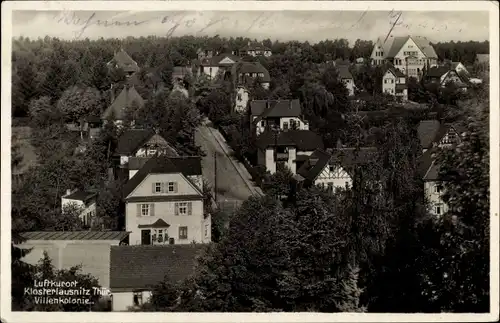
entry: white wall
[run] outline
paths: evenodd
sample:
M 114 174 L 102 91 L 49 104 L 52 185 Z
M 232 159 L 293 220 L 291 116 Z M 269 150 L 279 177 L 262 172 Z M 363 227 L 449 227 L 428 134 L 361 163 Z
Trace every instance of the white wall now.
M 265 152 L 265 165 L 267 170 L 272 174 L 276 172 L 276 164 L 274 161 L 274 150 L 271 148 L 267 148 Z
M 315 181 L 315 185 L 324 186 L 324 188 L 327 188 L 329 183 L 333 184 L 333 188 L 346 188 L 346 182 L 351 188 L 352 184 L 352 180 L 350 176 L 340 167 L 334 166 L 332 170 L 330 170 L 330 165 L 326 165 Z
M 387 71 L 384 75 L 382 79 L 382 92 L 385 93 L 393 95 L 395 95 L 396 77 L 389 71 Z
M 133 307 L 134 305 L 133 297 L 134 293 L 132 291 L 122 292 L 113 292 L 112 290 L 112 311 L 128 311 L 129 307 Z M 142 296 L 142 300 L 143 304 L 147 302 L 151 296 L 151 291 L 143 291 L 141 292 Z
M 353 79 L 342 79 L 342 83 L 344 84 L 348 91 L 348 94 L 349 96 L 353 96 L 354 94 L 354 83 Z
M 439 182 L 435 182 L 429 181 L 424 183 L 424 189 L 427 200 L 428 198 L 429 206 L 429 212 L 432 214 L 437 215 L 441 215 L 448 211 L 448 206 L 442 201 L 441 197 L 444 189 L 442 187 L 440 192 L 436 192 L 436 188 Z M 437 204 L 441 206 L 440 214 L 436 214 L 436 208 Z
M 219 68 L 218 66 L 203 66 L 203 73 L 211 78 L 213 78 L 217 75 Z

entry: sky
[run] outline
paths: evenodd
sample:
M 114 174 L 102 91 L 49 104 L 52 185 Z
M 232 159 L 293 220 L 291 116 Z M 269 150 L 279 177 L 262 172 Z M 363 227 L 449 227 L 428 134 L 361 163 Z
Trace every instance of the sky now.
M 427 37 L 431 42 L 446 41 L 465 41 L 474 40 L 481 41 L 489 39 L 489 13 L 485 11 L 361 11 L 206 11 L 186 11 L 182 12 L 164 11 L 145 11 L 141 12 L 125 11 L 24 11 L 13 11 L 12 37 L 23 36 L 33 38 L 51 36 L 64 39 L 105 38 L 111 37 L 122 38 L 129 36 L 137 37 L 154 35 L 159 36 L 206 35 L 210 36 L 235 37 L 241 36 L 259 40 L 266 39 L 286 41 L 293 40 L 315 42 L 327 39 L 346 38 L 352 44 L 356 39 L 371 40 L 386 36 L 389 32 L 393 36 L 410 35 Z

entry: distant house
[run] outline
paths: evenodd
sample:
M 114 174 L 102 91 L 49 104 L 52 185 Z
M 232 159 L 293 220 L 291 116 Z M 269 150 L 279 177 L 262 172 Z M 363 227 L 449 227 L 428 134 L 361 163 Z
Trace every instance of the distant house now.
M 439 177 L 439 165 L 435 161 L 435 157 L 436 149 L 427 149 L 419 159 L 419 172 L 424 182 L 424 194 L 430 208 L 429 212 L 437 216 L 441 216 L 448 211 L 448 205 L 441 199 L 444 192 L 443 184 Z
M 452 82 L 459 88 L 463 91 L 466 91 L 468 87 L 469 79 L 465 71 L 462 70 L 458 72 L 450 66 L 442 66 L 440 67 L 434 67 L 429 69 L 425 74 L 425 80 L 429 82 L 433 82 L 437 83 L 442 87 L 446 87 L 448 83 Z
M 328 152 L 321 149 L 314 151 L 305 162 L 297 171 L 298 174 L 306 187 L 313 185 L 319 186 L 332 192 L 337 188 L 347 188 L 352 187 L 354 172 L 358 170 L 360 166 L 365 165 L 373 161 L 376 157 L 376 148 L 366 147 L 357 150 L 353 148 L 337 148 Z
M 349 67 L 345 65 L 338 65 L 337 67 L 339 78 L 341 81 L 345 86 L 348 91 L 348 96 L 353 96 L 354 94 L 355 85 L 353 77 L 349 70 Z
M 173 66 L 172 76 L 172 80 L 174 83 L 179 82 L 183 82 L 185 77 L 188 76 L 193 75 L 191 66 L 175 66 L 174 68 Z
M 184 280 L 193 274 L 196 263 L 196 258 L 204 252 L 205 245 L 194 245 L 136 246 L 115 246 L 111 247 L 110 256 L 110 287 L 112 295 L 112 311 L 127 311 L 133 308 L 138 308 L 148 301 L 154 286 L 165 280 L 175 284 Z
M 309 130 L 309 123 L 303 119 L 300 102 L 297 98 L 292 100 L 252 100 L 250 103 L 251 127 L 255 128 L 256 134 L 258 135 L 262 133 L 267 129 L 273 129 L 278 128 L 283 131 L 292 130 Z
M 248 44 L 239 50 L 240 55 L 243 56 L 262 56 L 269 57 L 273 54 L 272 53 L 271 49 L 258 43 L 253 43 L 249 42 Z
M 205 214 L 204 205 L 203 183 L 200 157 L 168 157 L 164 155 L 153 157 L 146 161 L 142 167 L 136 172 L 124 186 L 123 195 L 126 205 L 126 229 L 131 232 L 130 237 L 130 245 L 182 244 L 197 243 L 207 243 L 211 241 L 211 221 L 210 214 Z
M 424 120 L 419 123 L 417 130 L 418 136 L 424 153 L 435 146 L 442 147 L 448 147 L 459 142 L 461 137 L 461 127 L 447 123 L 442 123 L 437 120 Z
M 63 213 L 67 208 L 73 207 L 71 206 L 81 209 L 80 218 L 85 226 L 90 227 L 93 223 L 96 216 L 96 211 L 97 193 L 88 191 L 76 190 L 72 190 L 68 189 L 65 195 L 61 197 L 61 205 Z
M 480 71 L 489 70 L 490 60 L 489 54 L 476 54 L 475 62 L 474 62 L 478 70 Z
M 404 102 L 408 100 L 408 93 L 405 75 L 403 73 L 392 66 L 388 66 L 382 78 L 382 92 L 393 96 L 397 99 Z
M 256 142 L 258 150 L 258 164 L 265 166 L 270 173 L 275 173 L 277 168 L 277 164 L 288 167 L 294 175 L 297 169 L 303 164 L 316 149 L 323 149 L 324 145 L 321 137 L 317 134 L 309 130 L 291 130 L 279 132 L 271 131 L 266 131 L 259 135 Z
M 105 110 L 101 116 L 101 119 L 105 122 L 112 120 L 118 125 L 121 125 L 125 121 L 127 113 L 130 109 L 140 109 L 144 107 L 145 101 L 139 94 L 136 90 L 134 86 L 130 86 L 126 85 L 122 90 L 119 95 L 115 98 L 113 88 L 111 89 L 112 101 L 111 105 Z
M 151 157 L 157 155 L 165 155 L 173 157 L 177 157 L 179 155 L 175 148 L 170 145 L 165 138 L 151 129 L 130 129 L 126 131 L 119 137 L 114 155 L 120 159 L 119 164 L 123 166 L 127 165 L 130 157 Z
M 451 62 L 450 65 L 452 70 L 455 70 L 459 75 L 462 72 L 466 73 L 468 75 L 470 74 L 466 67 L 460 62 Z
M 233 65 L 241 60 L 241 58 L 235 55 L 231 54 L 221 54 L 221 55 L 210 57 L 200 59 L 198 67 L 199 73 L 207 75 L 210 79 L 214 79 L 217 75 L 221 75 L 223 79 L 228 78 L 231 73 L 231 69 Z
M 383 65 L 390 62 L 396 69 L 401 71 L 406 76 L 420 79 L 423 68 L 428 67 L 436 66 L 438 57 L 433 47 L 425 37 L 414 36 L 394 37 L 392 36 L 387 38 L 385 37 L 377 39 L 371 56 L 372 64 L 377 65 Z
M 127 76 L 130 76 L 139 71 L 140 71 L 140 69 L 138 65 L 122 47 L 120 50 L 114 53 L 114 56 L 112 60 L 107 63 L 108 68 L 117 68 L 121 69 L 125 72 Z
M 234 83 L 237 85 L 245 85 L 251 83 L 258 79 L 263 88 L 268 89 L 271 81 L 269 73 L 263 65 L 258 62 L 245 62 L 241 61 L 236 63 L 232 66 L 231 73 L 234 78 Z
M 236 112 L 243 113 L 247 111 L 247 108 L 249 100 L 249 92 L 244 85 L 240 85 L 236 87 L 236 92 L 235 105 L 234 109 Z
M 22 233 L 21 236 L 26 240 L 17 246 L 28 249 L 33 248 L 22 260 L 31 265 L 36 265 L 43 256 L 44 250 L 51 259 L 56 270 L 67 269 L 77 265 L 81 265 L 82 272 L 90 274 L 97 278 L 101 287 L 110 288 L 110 252 L 111 246 L 117 246 L 126 242 L 129 233 L 124 231 L 35 231 Z

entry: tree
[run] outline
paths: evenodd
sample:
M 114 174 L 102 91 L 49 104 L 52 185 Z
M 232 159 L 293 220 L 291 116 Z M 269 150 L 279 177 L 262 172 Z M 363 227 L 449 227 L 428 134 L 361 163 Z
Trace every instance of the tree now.
M 217 89 L 211 91 L 205 96 L 200 97 L 196 104 L 198 107 L 200 112 L 208 117 L 215 125 L 219 125 L 223 118 L 232 113 L 231 112 L 232 108 L 230 104 L 230 99 L 226 93 L 221 90 Z
M 98 90 L 93 88 L 81 88 L 74 86 L 63 92 L 63 93 L 57 104 L 58 110 L 62 112 L 66 116 L 67 120 L 74 122 L 74 121 L 78 121 L 83 117 L 91 115 L 99 115 L 102 109 L 102 99 Z
M 31 125 L 36 128 L 43 128 L 51 125 L 55 123 L 62 123 L 63 119 L 63 115 L 51 102 L 51 98 L 47 96 L 43 96 L 38 99 L 32 100 L 29 105 L 29 113 Z

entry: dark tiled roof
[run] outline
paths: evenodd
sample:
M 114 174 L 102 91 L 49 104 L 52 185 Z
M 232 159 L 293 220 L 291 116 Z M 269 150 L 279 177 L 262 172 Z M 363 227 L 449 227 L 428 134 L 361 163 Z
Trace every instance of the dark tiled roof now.
M 202 253 L 207 246 L 202 244 L 188 244 L 186 245 L 169 245 L 155 246 L 147 245 L 125 246 L 112 246 L 110 253 L 110 289 L 113 291 L 120 290 L 148 289 L 164 280 L 165 278 L 174 283 L 184 280 L 193 274 L 196 263 L 196 257 Z
M 295 99 L 293 100 L 252 100 L 250 103 L 250 107 L 252 116 L 259 116 L 260 119 L 276 117 L 301 117 L 301 108 L 299 99 Z
M 253 73 L 263 73 L 264 75 L 261 79 L 262 82 L 270 82 L 270 75 L 268 71 L 263 65 L 258 62 L 237 62 L 239 63 L 233 65 L 232 70 L 232 74 L 236 77 L 240 78 L 239 77 L 240 74 L 248 73 L 252 74 Z
M 214 56 L 211 58 L 201 58 L 200 62 L 202 66 L 223 66 L 232 65 L 232 63 L 228 64 L 224 63 L 224 64 L 219 63 L 226 58 L 226 57 L 230 59 L 235 63 L 240 61 L 241 59 L 240 57 L 235 55 L 229 54 L 220 54 L 222 55 Z
M 125 116 L 126 109 L 131 107 L 135 104 L 138 108 L 142 108 L 145 102 L 143 98 L 139 94 L 133 86 L 128 88 L 125 87 L 108 108 L 104 112 L 102 115 L 102 119 L 108 119 L 113 115 L 116 120 L 123 120 Z
M 117 144 L 116 153 L 122 155 L 128 155 L 132 154 L 150 139 L 155 133 L 152 129 L 131 129 L 124 132 L 120 137 Z
M 352 79 L 353 77 L 349 70 L 348 66 L 344 65 L 338 65 L 337 68 L 339 76 L 342 79 Z
M 392 58 L 396 56 L 403 45 L 408 41 L 409 37 L 410 36 L 405 36 L 403 37 L 391 37 L 387 39 L 387 42 L 391 42 L 390 48 L 389 49 L 386 55 L 383 55 L 388 58 Z
M 78 190 L 68 195 L 63 196 L 63 198 L 68 199 L 75 200 L 86 201 L 92 198 L 97 196 L 97 193 L 88 191 L 86 191 Z
M 434 161 L 433 154 L 437 151 L 433 148 L 425 151 L 422 156 L 419 157 L 418 162 L 418 173 L 421 178 L 425 177 Z
M 128 169 L 131 170 L 138 170 L 143 167 L 146 162 L 151 158 L 149 157 L 129 157 L 128 164 Z
M 117 240 L 121 241 L 126 238 L 129 234 L 129 232 L 123 231 L 31 231 L 33 232 L 27 232 L 21 233 L 22 237 L 28 240 Z
M 442 76 L 451 70 L 450 69 L 450 68 L 445 66 L 442 66 L 438 67 L 433 67 L 429 69 L 426 73 L 427 78 L 428 77 L 437 78 Z
M 446 135 L 450 128 L 452 128 L 450 124 L 442 124 L 437 120 L 424 120 L 419 123 L 418 130 L 417 128 L 419 138 L 421 145 L 424 149 L 432 147 L 433 143 L 438 142 Z
M 135 72 L 139 71 L 139 68 L 136 62 L 132 59 L 128 53 L 127 53 L 122 49 L 119 50 L 121 51 L 116 52 L 114 56 L 113 61 L 117 64 L 119 68 L 123 69 L 126 72 Z
M 301 175 L 305 179 L 310 181 L 314 181 L 328 163 L 332 156 L 328 153 L 321 149 L 317 149 L 311 154 L 306 162 L 297 170 L 297 174 Z M 315 163 L 310 162 L 315 159 Z
M 194 201 L 203 199 L 203 197 L 199 195 L 162 195 L 160 196 L 144 196 L 130 197 L 125 200 L 128 202 L 151 202 L 180 201 Z
M 295 146 L 298 150 L 305 151 L 313 151 L 317 149 L 323 149 L 324 145 L 321 136 L 312 131 L 308 130 L 289 130 L 287 131 L 283 131 L 279 133 L 276 141 L 275 133 L 271 131 L 266 131 L 260 135 L 257 139 L 257 146 L 262 149 L 266 149 L 266 148 L 271 146 L 275 146 L 276 142 L 278 146 Z
M 437 58 L 437 55 L 433 47 L 430 43 L 429 40 L 424 37 L 416 36 L 405 36 L 403 37 L 389 37 L 384 45 L 383 43 L 384 51 L 388 54 L 384 55 L 388 58 L 394 58 L 399 52 L 402 46 L 411 38 L 426 57 L 431 58 Z
M 144 165 L 125 185 L 123 191 L 124 197 L 126 197 L 150 174 L 164 174 L 181 173 L 186 176 L 195 175 L 202 175 L 201 164 L 201 157 L 196 156 L 182 157 L 169 157 L 164 155 L 152 157 Z
M 386 71 L 388 71 L 392 73 L 396 77 L 401 78 L 406 76 L 401 72 L 401 71 L 397 69 L 393 66 L 392 65 L 388 65 L 386 68 Z

